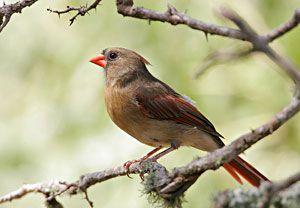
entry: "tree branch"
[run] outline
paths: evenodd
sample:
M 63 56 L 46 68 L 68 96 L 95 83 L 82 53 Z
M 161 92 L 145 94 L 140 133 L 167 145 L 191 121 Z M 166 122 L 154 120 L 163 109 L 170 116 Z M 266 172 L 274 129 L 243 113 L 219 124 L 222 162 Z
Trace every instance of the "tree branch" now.
M 183 24 L 189 26 L 190 28 L 202 31 L 206 34 L 217 35 L 240 40 L 245 40 L 251 42 L 245 34 L 239 30 L 231 28 L 204 22 L 200 20 L 195 19 L 183 13 L 177 11 L 175 7 L 168 5 L 167 11 L 163 13 L 151 10 L 141 7 L 135 7 L 132 0 L 116 0 L 117 4 L 117 8 L 119 13 L 125 16 L 129 16 L 134 18 L 143 19 L 150 21 L 156 21 L 165 22 L 169 23 L 173 25 Z M 296 9 L 292 19 L 276 28 L 271 31 L 264 36 L 265 41 L 268 43 L 280 37 L 294 28 L 299 24 L 300 20 L 300 9 Z
M 228 62 L 241 59 L 249 56 L 253 51 L 252 49 L 235 49 L 234 51 L 232 50 L 223 50 L 225 49 L 221 50 L 215 51 L 207 56 L 201 64 L 199 68 L 197 69 L 194 77 L 197 78 L 198 78 L 206 72 L 212 67 L 218 64 L 228 63 Z
M 2 7 L 0 7 L 0 34 L 4 28 L 9 22 L 13 14 L 17 13 L 21 13 L 22 11 L 25 7 L 29 7 L 33 4 L 39 0 L 23 0 L 15 3 L 9 4 L 5 4 L 4 2 Z
M 51 192 L 51 196 L 63 194 L 62 193 L 74 186 L 76 185 L 71 183 L 70 184 L 65 182 L 56 180 L 52 180 L 52 181 L 42 183 L 28 184 L 23 185 L 23 186 L 16 190 L 5 195 L 0 197 L 0 204 L 24 197 L 26 195 L 30 193 L 41 193 L 48 198 Z
M 178 12 L 175 7 L 169 4 L 167 11 L 163 13 L 156 11 L 151 10 L 141 7 L 136 7 L 133 5 L 133 1 L 129 0 L 117 0 L 117 6 L 118 12 L 124 16 L 129 16 L 134 18 L 143 19 L 150 21 L 155 21 L 166 22 L 175 25 L 181 24 L 186 25 L 193 29 L 202 31 L 206 34 L 216 35 L 223 36 L 235 39 L 246 40 L 246 37 L 238 30 L 227 27 L 219 26 L 211 23 L 207 23 L 203 21 L 193 18 L 183 13 Z
M 234 22 L 247 37 L 247 38 L 252 44 L 254 52 L 255 51 L 259 51 L 264 53 L 284 71 L 285 71 L 290 78 L 296 83 L 296 93 L 298 97 L 299 95 L 300 76 L 298 68 L 290 61 L 289 60 L 282 57 L 271 48 L 268 44 L 269 43 L 267 39 L 263 36 L 258 35 L 254 29 L 252 29 L 248 23 L 244 20 L 236 13 L 229 9 L 224 9 L 222 12 L 224 16 Z M 276 29 L 272 31 L 277 31 L 277 29 Z
M 86 3 L 86 5 L 83 5 L 79 7 L 75 7 L 67 6 L 68 7 L 64 10 L 53 10 L 49 8 L 46 10 L 52 13 L 56 13 L 60 17 L 61 13 L 62 14 L 68 13 L 72 11 L 77 11 L 77 13 L 68 21 L 70 21 L 70 25 L 72 25 L 78 16 L 83 16 L 89 12 L 90 10 L 95 9 L 96 11 L 97 6 L 101 4 L 99 3 L 103 0 L 95 0 L 89 7 Z
M 232 191 L 230 190 L 218 193 L 214 198 L 214 208 L 237 207 L 248 207 L 249 203 L 253 207 L 263 208 L 270 207 L 296 207 L 291 204 L 298 206 L 300 201 L 300 185 L 296 184 L 300 179 L 300 171 L 296 174 L 284 180 L 278 182 L 268 183 L 262 184 L 258 189 L 254 188 L 245 190 L 239 188 Z
M 264 36 L 267 41 L 267 42 L 271 42 L 276 39 L 280 37 L 294 28 L 297 27 L 300 22 L 300 9 L 296 9 L 292 18 L 287 22 L 274 29 L 265 35 Z
M 117 177 L 121 176 L 125 176 L 129 173 L 130 174 L 138 174 L 152 171 L 157 173 L 160 172 L 160 175 L 164 172 L 167 173 L 166 169 L 161 165 L 155 162 L 147 161 L 142 164 L 136 163 L 131 165 L 128 173 L 122 165 L 117 167 L 83 175 L 81 176 L 79 180 L 74 182 L 70 183 L 63 181 L 58 180 L 54 180 L 47 182 L 38 183 L 32 184 L 26 184 L 18 189 L 0 197 L 0 204 L 21 198 L 31 193 L 40 193 L 44 195 L 47 199 L 51 199 L 68 192 L 71 195 L 83 192 L 83 193 L 87 194 L 87 189 L 94 184 L 99 183 Z M 91 203 L 86 194 L 86 199 Z

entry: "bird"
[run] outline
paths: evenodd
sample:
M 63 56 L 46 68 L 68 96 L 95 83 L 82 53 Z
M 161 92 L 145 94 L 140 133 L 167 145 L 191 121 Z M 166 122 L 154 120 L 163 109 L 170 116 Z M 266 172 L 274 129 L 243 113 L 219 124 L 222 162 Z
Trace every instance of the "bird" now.
M 223 147 L 225 145 L 222 140 L 223 136 L 217 132 L 213 125 L 197 108 L 193 102 L 185 96 L 180 95 L 168 85 L 155 77 L 149 72 L 146 66 L 151 64 L 144 57 L 133 51 L 128 49 L 117 47 L 112 47 L 105 49 L 95 57 L 89 61 L 103 68 L 104 68 L 105 84 L 104 94 L 107 111 L 113 122 L 121 129 L 142 143 L 154 147 L 154 149 L 142 158 L 124 163 L 124 167 L 129 170 L 130 165 L 136 162 L 142 162 L 151 157 L 152 161 L 156 161 L 163 156 L 182 146 L 193 147 L 200 150 L 210 152 Z M 238 183 L 243 184 L 240 176 L 257 188 L 264 181 L 270 180 L 266 177 L 250 164 L 238 156 L 223 166 Z M 163 151 L 156 153 L 163 148 L 167 148 Z

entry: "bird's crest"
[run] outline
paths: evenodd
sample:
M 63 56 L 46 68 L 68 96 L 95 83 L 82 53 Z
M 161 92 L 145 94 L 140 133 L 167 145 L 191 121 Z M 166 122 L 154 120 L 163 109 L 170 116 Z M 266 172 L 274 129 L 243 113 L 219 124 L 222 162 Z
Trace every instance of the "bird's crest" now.
M 133 53 L 136 53 L 136 54 L 145 65 L 151 65 L 149 61 L 144 58 L 144 57 L 137 53 L 135 52 Z

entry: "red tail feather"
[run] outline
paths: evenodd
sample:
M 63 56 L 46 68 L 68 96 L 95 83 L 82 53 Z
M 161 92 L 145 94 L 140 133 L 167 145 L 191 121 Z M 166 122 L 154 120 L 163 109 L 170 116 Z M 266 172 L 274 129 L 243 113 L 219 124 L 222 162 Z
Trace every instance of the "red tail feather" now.
M 258 187 L 261 183 L 265 181 L 269 181 L 270 180 L 263 175 L 251 165 L 240 157 L 238 157 L 233 160 L 223 165 L 224 168 L 241 184 L 242 184 L 242 182 L 240 178 L 237 174 L 237 173 L 243 177 L 245 179 L 251 184 L 254 186 Z
M 234 168 L 229 164 L 227 163 L 222 166 L 228 171 L 228 172 L 238 183 L 243 184 L 243 183 L 239 176 L 235 171 Z

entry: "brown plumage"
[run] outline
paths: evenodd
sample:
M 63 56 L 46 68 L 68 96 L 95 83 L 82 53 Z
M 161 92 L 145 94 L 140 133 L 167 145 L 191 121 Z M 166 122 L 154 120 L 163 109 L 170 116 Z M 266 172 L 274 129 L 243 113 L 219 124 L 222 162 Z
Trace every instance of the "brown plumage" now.
M 222 135 L 218 133 L 211 122 L 201 113 L 197 109 L 186 97 L 180 95 L 167 85 L 150 74 L 146 67 L 149 62 L 137 53 L 127 49 L 121 48 L 109 48 L 104 50 L 102 54 L 90 61 L 105 69 L 105 101 L 108 113 L 116 125 L 136 139 L 145 144 L 155 147 L 156 149 L 141 159 L 143 160 L 149 157 L 164 146 L 169 148 L 153 157 L 154 160 L 181 146 L 191 146 L 204 151 L 212 151 L 221 147 L 225 144 L 221 141 Z M 258 186 L 263 181 L 268 181 L 268 179 L 260 173 L 252 166 L 241 158 L 236 158 L 223 166 L 239 183 L 242 183 L 238 173 L 254 186 Z M 127 169 L 131 163 L 127 163 Z

